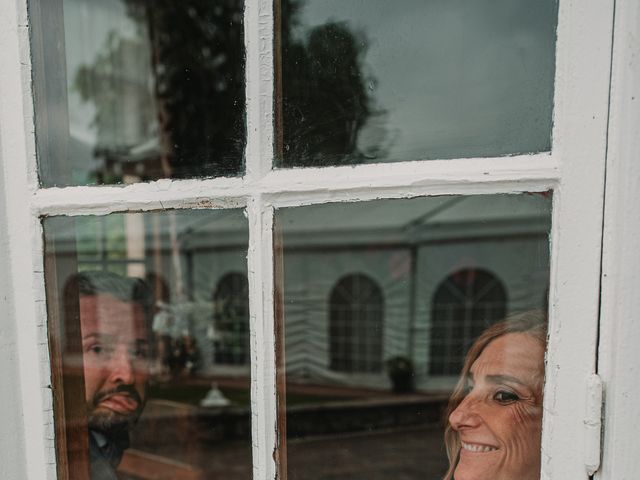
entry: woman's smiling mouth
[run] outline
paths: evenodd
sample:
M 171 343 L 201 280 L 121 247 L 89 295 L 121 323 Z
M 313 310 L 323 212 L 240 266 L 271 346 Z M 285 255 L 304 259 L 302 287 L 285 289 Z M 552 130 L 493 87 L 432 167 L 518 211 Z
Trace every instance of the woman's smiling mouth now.
M 463 442 L 461 442 L 462 449 L 469 452 L 478 453 L 486 453 L 498 450 L 498 448 L 492 446 Z

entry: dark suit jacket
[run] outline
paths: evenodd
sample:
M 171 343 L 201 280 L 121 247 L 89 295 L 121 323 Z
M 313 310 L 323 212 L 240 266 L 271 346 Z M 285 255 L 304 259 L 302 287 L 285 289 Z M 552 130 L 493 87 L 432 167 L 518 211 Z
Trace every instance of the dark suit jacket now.
M 91 480 L 117 480 L 116 469 L 122 458 L 123 452 L 129 445 L 128 433 L 120 434 L 111 436 L 103 432 L 89 430 L 89 448 L 91 472 Z

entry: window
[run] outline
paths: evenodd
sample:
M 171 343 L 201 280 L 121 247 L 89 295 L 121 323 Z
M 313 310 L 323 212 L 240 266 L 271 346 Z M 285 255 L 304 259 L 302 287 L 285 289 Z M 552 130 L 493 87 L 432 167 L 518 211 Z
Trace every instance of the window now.
M 499 280 L 492 273 L 479 269 L 462 269 L 450 275 L 439 286 L 433 298 L 430 356 L 429 361 L 429 374 L 434 375 L 456 375 L 460 370 L 465 353 L 475 338 L 487 327 L 505 317 L 507 301 L 505 289 Z
M 244 274 L 232 272 L 224 275 L 219 282 L 213 295 L 213 304 L 214 341 L 215 361 L 220 364 L 243 365 L 249 363 L 249 316 L 248 293 L 248 280 Z
M 118 413 L 139 425 L 126 431 L 128 446 L 118 464 L 119 474 L 143 478 L 154 471 L 175 468 L 175 475 L 213 476 L 222 475 L 232 457 L 239 476 L 248 477 L 251 471 L 249 381 L 245 365 L 248 361 L 248 293 L 246 275 L 239 272 L 227 274 L 220 279 L 213 300 L 207 288 L 224 265 L 244 270 L 246 251 L 246 220 L 240 210 L 192 210 L 115 214 L 104 217 L 51 217 L 43 220 L 48 285 L 57 285 L 61 292 L 49 290 L 48 297 L 50 344 L 61 355 L 53 358 L 61 372 L 60 387 L 67 398 L 57 405 L 59 426 L 70 438 L 88 438 L 90 472 L 98 476 L 94 439 L 105 439 L 117 446 L 113 432 L 121 430 L 104 411 L 102 398 L 124 392 L 140 405 L 129 413 Z M 69 458 L 69 476 L 86 477 L 84 458 L 68 444 L 59 446 L 59 454 Z M 92 243 L 102 246 L 107 268 L 82 265 L 80 258 Z M 203 458 L 212 447 L 219 452 L 213 462 Z M 124 346 L 130 351 L 131 361 L 122 360 Z M 90 228 L 91 224 L 117 226 L 112 229 Z M 220 249 L 221 237 L 232 243 Z M 92 407 L 85 412 L 84 396 Z M 126 306 L 133 308 L 137 315 L 130 315 Z M 229 365 L 244 367 L 230 372 Z
M 379 372 L 382 367 L 382 338 L 384 319 L 384 307 L 382 294 L 379 288 L 373 280 L 361 274 L 352 274 L 340 279 L 333 288 L 330 298 L 330 368 L 335 371 L 348 372 Z
M 438 388 L 428 376 L 430 294 L 461 258 L 431 248 L 463 244 L 471 238 L 522 238 L 549 225 L 549 215 L 531 216 L 518 200 L 544 193 L 552 204 L 550 239 L 531 256 L 509 248 L 509 261 L 537 262 L 549 285 L 550 336 L 547 352 L 542 467 L 545 477 L 585 479 L 598 466 L 598 451 L 566 440 L 584 438 L 589 378 L 596 371 L 603 219 L 610 226 L 603 207 L 610 99 L 619 97 L 610 87 L 612 54 L 623 56 L 629 30 L 614 30 L 612 2 L 543 2 L 532 12 L 528 2 L 501 2 L 489 8 L 480 3 L 466 10 L 465 2 L 378 2 L 364 8 L 356 2 L 230 2 L 209 7 L 171 2 L 162 15 L 146 16 L 150 3 L 134 1 L 9 1 L 0 18 L 3 30 L 0 123 L 2 141 L 0 259 L 9 279 L 0 283 L 11 326 L 6 337 L 17 358 L 0 367 L 12 387 L 0 393 L 12 414 L 1 413 L 16 430 L 18 448 L 6 450 L 22 461 L 6 463 L 17 478 L 84 478 L 73 465 L 87 464 L 87 432 L 80 421 L 85 404 L 80 377 L 65 376 L 63 358 L 78 360 L 78 315 L 61 307 L 64 279 L 97 260 L 104 250 L 81 243 L 76 264 L 55 257 L 80 230 L 54 224 L 100 218 L 161 217 L 158 236 L 152 221 L 124 230 L 145 236 L 144 253 L 115 237 L 109 269 L 125 257 L 131 260 L 117 272 L 183 272 L 166 278 L 172 300 L 189 327 L 211 320 L 212 272 L 245 271 L 232 263 L 241 257 L 248 276 L 251 382 L 245 377 L 246 421 L 233 424 L 245 450 L 242 478 L 306 478 L 309 452 L 323 452 L 301 427 L 320 394 L 312 381 L 290 384 L 288 364 L 301 358 L 285 344 L 291 329 L 286 317 L 298 308 L 314 316 L 311 324 L 316 357 L 309 370 L 332 385 L 320 385 L 326 421 L 305 423 L 329 427 L 344 421 L 335 404 L 354 397 L 361 405 L 384 387 L 394 401 L 386 372 L 339 389 L 344 376 L 328 374 L 328 329 L 316 317 L 328 318 L 325 302 L 336 277 L 383 268 L 389 276 L 378 284 L 384 295 L 383 363 L 395 356 L 412 359 L 418 389 Z M 317 257 L 318 272 L 333 259 L 350 257 L 359 264 L 320 278 L 292 258 L 303 254 Z M 174 459 L 188 473 L 217 456 L 189 457 L 189 447 Z M 206 329 L 194 333 L 205 359 L 215 360 Z M 483 197 L 507 197 L 505 209 L 478 209 Z M 617 1 L 615 16 L 636 18 L 634 8 Z M 322 112 L 338 112 L 346 105 L 338 124 L 326 126 Z M 295 79 L 318 78 L 318 90 L 296 85 Z M 304 216 L 313 209 L 332 206 L 333 216 Z M 350 53 L 337 65 L 325 62 L 335 51 Z M 189 429 L 175 429 L 174 445 L 189 437 Z M 176 57 L 190 65 L 173 70 L 166 59 Z M 320 88 L 345 79 L 353 89 Z M 294 291 L 312 304 L 287 303 Z M 424 475 L 426 466 L 407 464 L 413 475 Z M 185 31 L 205 40 L 195 49 Z M 437 264 L 441 274 L 428 276 L 424 267 Z M 477 95 L 463 83 L 480 79 Z M 397 84 L 384 70 L 402 72 Z M 398 472 L 384 465 L 379 471 L 390 477 Z M 300 216 L 287 227 L 287 210 Z M 420 408 L 409 415 L 413 421 L 428 411 Z M 186 54 L 173 56 L 172 47 L 184 46 Z M 322 283 L 309 285 L 296 281 L 300 276 Z M 425 200 L 421 207 L 393 203 Z M 427 51 L 435 62 L 415 60 Z M 225 220 L 229 211 L 242 229 Z M 388 63 L 394 57 L 404 58 L 402 66 Z M 217 39 L 229 39 L 233 46 L 219 46 Z M 387 445 L 407 445 L 405 436 Z M 178 106 L 173 94 L 189 97 Z M 423 64 L 425 75 L 410 73 Z M 316 69 L 336 75 L 313 76 Z M 223 441 L 216 453 L 233 444 Z
M 444 275 L 459 269 L 460 264 L 476 264 L 480 273 L 491 264 L 518 295 L 514 311 L 540 309 L 539 299 L 549 275 L 550 197 L 541 195 L 484 195 L 380 199 L 363 202 L 333 203 L 278 209 L 275 216 L 283 268 L 276 278 L 281 300 L 284 346 L 280 369 L 284 376 L 279 386 L 286 414 L 287 478 L 361 478 L 382 471 L 391 476 L 401 474 L 409 478 L 443 477 L 447 463 L 442 451 L 441 412 L 446 402 L 446 395 L 460 371 L 458 364 L 448 377 L 429 375 L 428 350 L 438 339 L 430 328 L 428 307 Z M 460 331 L 450 342 L 465 341 Z

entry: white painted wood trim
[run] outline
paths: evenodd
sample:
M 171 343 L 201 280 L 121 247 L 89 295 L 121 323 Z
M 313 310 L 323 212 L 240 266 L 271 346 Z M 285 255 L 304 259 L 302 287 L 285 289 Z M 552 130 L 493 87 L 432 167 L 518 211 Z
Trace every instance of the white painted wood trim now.
M 542 478 L 579 480 L 588 478 L 586 466 L 588 444 L 584 422 L 587 412 L 588 382 L 595 369 L 599 300 L 599 291 L 605 155 L 613 10 L 613 1 L 568 0 L 559 2 L 559 12 L 554 113 L 553 152 L 562 159 L 560 184 L 554 194 L 550 294 L 550 338 L 548 347 L 544 407 L 542 459 Z
M 253 475 L 253 480 L 273 480 L 276 476 L 276 466 L 274 455 L 276 443 L 277 410 L 276 389 L 274 296 L 273 243 L 273 209 L 263 205 L 260 195 L 253 197 L 248 204 L 249 230 L 248 270 L 250 299 L 251 365 L 251 388 Z
M 601 328 L 599 355 L 599 373 L 605 383 L 604 440 L 601 470 L 595 477 L 599 480 L 631 480 L 639 477 L 639 466 L 637 437 L 640 430 L 640 416 L 638 412 L 638 400 L 640 396 L 640 356 L 637 349 L 640 344 L 640 196 L 640 3 L 636 0 L 617 0 L 616 5 L 608 146 L 603 249 Z
M 16 406 L 8 396 L 8 404 L 2 403 L 2 408 L 20 415 L 18 432 L 3 431 L 2 435 L 10 435 L 24 455 L 24 464 L 17 458 L 3 459 L 3 475 L 7 478 L 25 478 L 29 480 L 54 479 L 56 475 L 52 402 L 46 319 L 41 226 L 39 220 L 33 216 L 29 204 L 37 186 L 35 162 L 35 144 L 33 132 L 33 110 L 26 5 L 22 0 L 4 0 L 0 9 L 0 62 L 3 66 L 0 72 L 0 173 L 3 177 L 4 190 L 0 196 L 6 201 L 0 208 L 6 209 L 6 240 L 0 253 L 9 267 L 10 285 L 4 295 L 8 295 L 11 310 L 3 312 L 3 321 L 15 323 L 15 338 L 5 340 L 15 346 L 20 383 Z M 1 457 L 7 452 L 0 452 Z
M 247 198 L 257 194 L 265 195 L 274 206 L 291 206 L 332 201 L 451 194 L 508 193 L 527 191 L 544 191 L 556 186 L 560 175 L 559 159 L 546 153 L 508 157 L 463 159 L 387 164 L 361 165 L 354 167 L 336 167 L 272 171 L 259 178 L 225 178 L 201 180 L 166 180 L 122 186 L 48 188 L 37 191 L 32 200 L 35 215 L 74 215 L 103 214 L 133 210 L 155 210 L 163 208 L 237 208 L 245 205 Z
M 46 216 L 57 215 L 103 215 L 116 212 L 156 210 L 178 208 L 236 208 L 245 206 L 247 191 L 241 179 L 224 178 L 212 180 L 161 180 L 149 183 L 141 183 L 124 186 L 87 186 L 39 189 L 31 199 L 33 214 Z
M 26 474 L 26 465 L 23 445 L 25 444 L 25 430 L 23 422 L 24 413 L 21 395 L 19 368 L 17 325 L 14 305 L 15 299 L 12 272 L 8 255 L 0 255 L 0 269 L 3 273 L 0 277 L 0 310 L 3 314 L 0 320 L 0 376 L 3 380 L 3 387 L 0 391 L 0 403 L 3 407 L 0 411 L 0 424 L 3 428 L 0 438 L 0 464 L 6 466 L 8 474 L 13 478 L 24 478 Z M 0 252 L 10 251 L 9 232 L 6 219 L 8 214 L 7 207 L 9 203 L 6 195 L 4 171 L 0 168 Z M 5 153 L 2 147 L 2 139 L 0 130 L 0 167 Z M 12 435 L 6 435 L 5 432 L 12 432 Z
M 273 109 L 274 76 L 273 33 L 273 1 L 263 0 L 245 0 L 245 24 L 247 116 L 246 176 L 250 181 L 261 177 L 271 169 L 273 154 L 274 124 Z
M 379 198 L 404 198 L 420 196 L 513 193 L 528 191 L 544 191 L 554 188 L 558 183 L 560 171 L 558 158 L 545 153 L 541 154 L 491 158 L 477 158 L 397 163 L 393 164 L 362 165 L 355 167 L 340 167 L 305 169 L 276 170 L 266 176 L 261 190 L 270 203 L 278 208 L 327 202 L 371 200 Z

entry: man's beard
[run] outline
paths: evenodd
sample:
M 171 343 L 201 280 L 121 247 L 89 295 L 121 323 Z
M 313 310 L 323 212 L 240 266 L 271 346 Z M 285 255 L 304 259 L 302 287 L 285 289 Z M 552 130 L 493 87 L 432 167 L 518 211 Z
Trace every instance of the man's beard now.
M 104 432 L 110 432 L 120 430 L 127 430 L 134 426 L 143 411 L 146 400 L 142 398 L 136 389 L 131 385 L 121 385 L 113 389 L 96 392 L 91 400 L 87 403 L 88 421 L 88 425 L 90 429 L 97 430 Z M 127 394 L 138 403 L 136 410 L 126 414 L 120 414 L 107 409 L 97 409 L 101 401 L 108 396 L 123 393 Z

